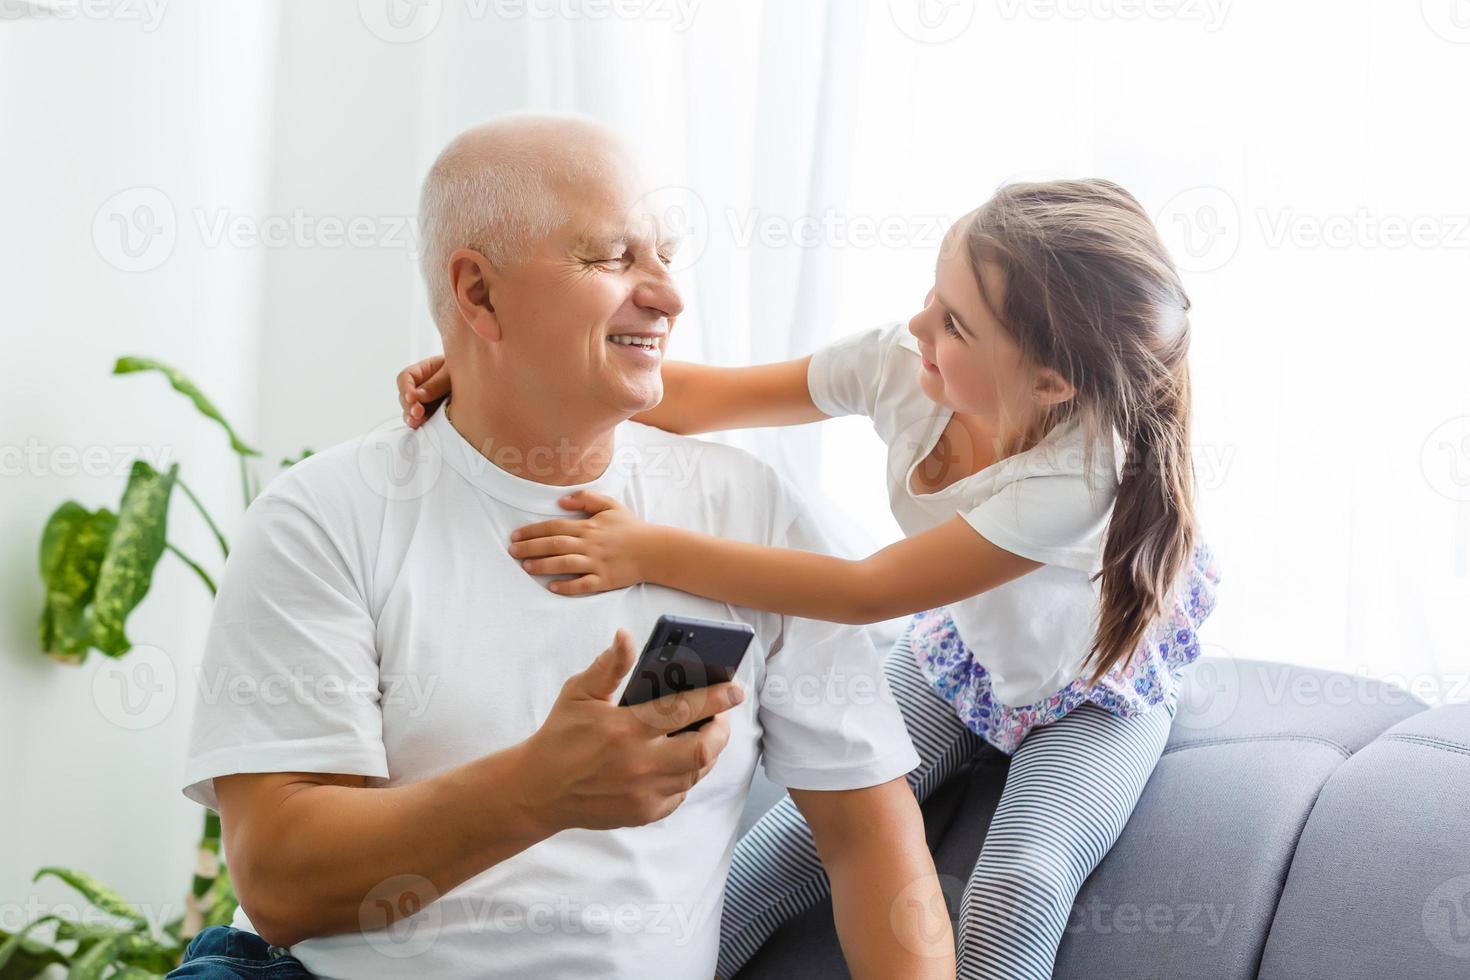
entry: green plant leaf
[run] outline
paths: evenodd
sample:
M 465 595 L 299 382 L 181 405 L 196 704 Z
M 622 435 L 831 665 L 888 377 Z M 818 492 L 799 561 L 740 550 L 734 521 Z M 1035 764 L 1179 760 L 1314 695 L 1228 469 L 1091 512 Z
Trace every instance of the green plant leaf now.
M 114 961 L 115 954 L 125 938 L 121 935 L 107 940 L 98 941 L 83 953 L 72 959 L 70 969 L 66 976 L 66 980 L 99 980 Z
M 130 356 L 118 358 L 113 370 L 114 375 L 151 371 L 156 371 L 164 375 L 173 389 L 189 398 L 200 413 L 221 425 L 229 436 L 233 451 L 243 456 L 260 456 L 259 452 L 244 443 L 214 405 L 198 388 L 193 382 L 175 368 L 157 360 Z
M 227 868 L 221 864 L 219 873 L 206 896 L 208 901 L 203 918 L 202 929 L 217 925 L 230 925 L 239 903 Z
M 84 659 L 91 644 L 92 631 L 90 610 L 99 574 L 117 523 L 117 516 L 105 508 L 92 512 L 74 501 L 66 501 L 51 515 L 43 532 L 40 553 L 40 567 L 45 590 L 45 600 L 39 627 L 41 649 L 57 660 L 76 663 Z
M 303 448 L 299 454 L 293 458 L 283 458 L 280 464 L 282 468 L 289 468 L 314 455 L 314 451 L 309 448 Z
M 183 951 L 182 946 L 159 941 L 145 934 L 135 933 L 121 937 L 120 948 L 114 952 L 114 959 L 117 963 L 141 970 L 150 975 L 166 974 L 179 965 Z
M 136 927 L 146 928 L 147 920 L 118 893 L 91 876 L 71 869 L 49 866 L 37 871 L 33 877 L 33 882 L 48 876 L 56 877 L 78 891 L 92 904 L 108 914 L 131 923 Z
M 68 960 L 65 954 L 43 942 L 30 938 L 29 933 L 50 921 L 56 921 L 56 916 L 44 916 L 24 926 L 18 933 L 12 935 L 0 929 L 0 980 L 31 980 L 52 964 L 66 965 Z
M 76 956 L 99 942 L 113 943 L 113 963 L 133 966 L 154 973 L 165 974 L 177 966 L 182 956 L 183 944 L 174 937 L 166 934 L 156 937 L 147 931 L 147 927 L 130 920 L 114 925 L 63 920 L 57 927 L 56 942 L 76 941 L 78 945 Z
M 115 528 L 99 570 L 92 607 L 91 645 L 109 656 L 120 656 L 132 648 L 124 629 L 127 618 L 147 594 L 155 567 L 165 548 L 168 505 L 179 467 L 175 463 L 166 474 L 160 474 L 145 462 L 136 459 L 120 505 Z

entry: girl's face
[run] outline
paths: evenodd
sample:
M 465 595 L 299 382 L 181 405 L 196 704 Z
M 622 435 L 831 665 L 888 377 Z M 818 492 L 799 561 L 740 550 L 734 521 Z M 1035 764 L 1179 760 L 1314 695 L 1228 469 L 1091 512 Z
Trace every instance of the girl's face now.
M 956 412 L 992 420 L 1006 428 L 1030 425 L 1039 406 L 1034 395 L 1038 373 L 1024 361 L 1020 348 L 990 310 L 1002 308 L 1006 285 L 1000 268 L 992 263 L 982 263 L 983 298 L 970 264 L 960 224 L 949 229 L 937 263 L 934 287 L 926 298 L 924 308 L 909 321 L 909 330 L 917 340 L 923 360 L 920 370 L 920 387 L 931 400 Z

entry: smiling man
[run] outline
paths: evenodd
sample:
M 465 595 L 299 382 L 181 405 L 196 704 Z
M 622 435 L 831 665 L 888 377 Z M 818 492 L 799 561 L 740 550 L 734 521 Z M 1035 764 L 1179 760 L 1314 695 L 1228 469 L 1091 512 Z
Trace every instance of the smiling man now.
M 402 426 L 314 456 L 285 473 L 251 506 L 215 605 L 188 765 L 186 794 L 220 811 L 231 872 L 243 905 L 235 924 L 290 952 L 313 974 L 326 977 L 709 978 L 715 971 L 722 893 L 740 815 L 757 761 L 805 813 L 832 883 L 839 936 L 856 977 L 953 977 L 949 930 L 916 804 L 902 777 L 917 761 L 865 633 L 857 629 L 728 606 L 648 584 L 590 597 L 557 597 L 506 553 L 513 528 L 558 514 L 561 494 L 584 488 L 617 498 L 647 519 L 712 534 L 811 550 L 825 546 L 793 495 L 768 467 L 740 451 L 662 432 L 627 420 L 661 400 L 661 355 L 682 302 L 666 268 L 667 244 L 640 212 L 638 172 L 617 138 L 581 120 L 513 116 L 471 130 L 450 143 L 431 169 L 423 193 L 424 274 L 453 382 L 453 402 L 416 432 Z M 756 636 L 734 682 L 675 697 L 655 710 L 615 705 L 641 638 L 661 613 L 745 621 Z M 210 939 L 181 975 L 230 976 L 228 955 L 259 951 L 246 932 Z M 243 675 L 259 689 L 274 675 L 312 678 L 268 705 L 248 697 L 208 697 Z M 698 731 L 670 734 L 709 714 L 715 719 Z

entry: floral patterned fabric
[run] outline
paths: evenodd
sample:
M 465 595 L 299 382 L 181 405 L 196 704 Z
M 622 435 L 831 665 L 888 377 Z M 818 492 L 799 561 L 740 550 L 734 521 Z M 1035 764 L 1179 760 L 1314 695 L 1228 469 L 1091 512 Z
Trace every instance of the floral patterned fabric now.
M 919 667 L 935 691 L 952 705 L 961 721 L 972 731 L 1005 753 L 1013 753 L 1032 729 L 1056 721 L 1088 701 L 1122 717 L 1143 713 L 1175 696 L 1178 670 L 1201 655 L 1197 630 L 1215 606 L 1219 574 L 1210 550 L 1202 544 L 1195 548 L 1192 566 L 1182 577 L 1169 613 L 1153 625 L 1131 660 L 1116 666 L 1095 684 L 1083 676 L 1044 700 L 1022 706 L 1007 706 L 994 700 L 989 673 L 964 644 L 944 606 L 915 615 L 910 644 Z

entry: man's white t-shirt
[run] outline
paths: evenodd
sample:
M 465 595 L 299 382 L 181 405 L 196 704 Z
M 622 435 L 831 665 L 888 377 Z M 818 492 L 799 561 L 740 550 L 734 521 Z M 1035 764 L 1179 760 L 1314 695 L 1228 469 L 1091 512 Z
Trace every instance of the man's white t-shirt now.
M 1089 459 L 1082 431 L 1076 423 L 1056 427 L 1036 446 L 932 493 L 914 494 L 909 477 L 935 446 L 954 413 L 926 397 L 920 384 L 921 359 L 916 340 L 902 322 L 849 335 L 816 352 L 809 363 L 808 384 L 813 403 L 828 416 L 866 415 L 888 448 L 887 476 L 891 511 L 905 535 L 912 536 L 960 516 L 990 543 L 1045 566 L 981 594 L 947 606 L 961 638 L 990 673 L 994 696 L 1005 705 L 1023 706 L 1047 698 L 1080 677 L 1095 629 L 1099 595 L 1093 577 L 1100 568 L 1102 547 L 1118 484 L 1117 460 L 1124 458 L 1117 440 L 1097 446 Z
M 831 551 L 794 495 L 769 467 L 741 451 L 626 422 L 616 428 L 617 448 L 603 477 L 582 487 L 550 486 L 511 476 L 468 445 L 441 411 L 416 433 L 398 425 L 311 457 L 285 473 L 252 505 L 224 573 L 205 652 L 186 774 L 188 798 L 215 808 L 213 777 L 232 773 L 302 771 L 364 775 L 374 787 L 413 782 L 525 740 L 541 725 L 566 678 L 585 669 L 622 626 L 641 644 L 661 613 L 750 623 L 756 636 L 737 675 L 748 695 L 730 714 L 732 737 L 714 767 L 672 815 L 652 825 L 608 831 L 566 830 L 478 875 L 391 928 L 310 939 L 291 948 L 311 972 L 321 977 L 688 978 L 714 975 L 724 881 L 756 760 L 774 782 L 799 789 L 842 790 L 875 785 L 903 775 L 918 761 L 881 672 L 879 655 L 861 629 L 743 609 L 649 584 L 581 598 L 556 596 L 508 555 L 509 534 L 520 525 L 569 514 L 557 505 L 559 495 L 583 488 L 618 498 L 646 520 L 769 545 Z M 243 909 L 234 924 L 251 928 Z

